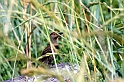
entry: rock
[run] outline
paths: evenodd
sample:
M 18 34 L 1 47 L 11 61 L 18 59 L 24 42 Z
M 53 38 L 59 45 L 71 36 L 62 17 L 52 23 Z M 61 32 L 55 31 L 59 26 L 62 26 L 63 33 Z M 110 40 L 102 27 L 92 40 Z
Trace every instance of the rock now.
M 75 64 L 76 65 L 72 65 L 68 63 L 61 63 L 57 64 L 57 69 L 55 65 L 50 66 L 50 71 L 54 73 L 57 73 L 57 75 L 59 70 L 59 74 L 61 75 L 65 82 L 70 82 L 70 81 L 73 77 L 73 75 L 77 73 L 79 69 L 79 66 Z M 51 77 L 45 79 L 45 81 L 43 77 L 46 75 L 38 75 L 36 76 L 29 77 L 27 76 L 19 76 L 12 79 L 12 78 L 8 80 L 4 81 L 5 82 L 60 82 L 57 78 Z M 58 71 L 57 70 L 58 67 Z

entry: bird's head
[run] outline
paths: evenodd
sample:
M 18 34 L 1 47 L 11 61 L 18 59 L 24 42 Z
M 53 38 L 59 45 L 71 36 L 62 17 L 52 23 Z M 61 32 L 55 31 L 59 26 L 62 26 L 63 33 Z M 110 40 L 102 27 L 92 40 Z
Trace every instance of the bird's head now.
M 56 40 L 57 39 L 59 35 L 58 34 L 54 32 L 53 31 L 50 35 L 51 39 Z M 60 34 L 60 35 L 64 33 L 60 32 L 59 34 Z

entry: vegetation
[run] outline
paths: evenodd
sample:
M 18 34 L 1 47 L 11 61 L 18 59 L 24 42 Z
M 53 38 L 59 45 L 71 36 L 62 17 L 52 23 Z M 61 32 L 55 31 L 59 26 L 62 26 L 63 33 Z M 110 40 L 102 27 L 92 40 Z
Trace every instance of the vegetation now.
M 59 32 L 64 32 L 63 36 L 60 36 L 59 45 L 60 48 L 56 56 L 56 62 L 68 62 L 79 65 L 81 70 L 78 72 L 77 76 L 73 78 L 75 82 L 86 82 L 86 81 L 90 82 L 94 81 L 95 82 L 102 82 L 103 80 L 107 81 L 115 79 L 124 77 L 124 18 L 124 1 L 122 0 L 65 0 L 0 0 L 0 71 L 0 82 L 8 79 L 14 77 L 21 75 L 20 70 L 32 67 L 30 66 L 36 67 L 40 64 L 37 60 L 40 56 L 42 51 L 46 46 L 49 41 L 50 41 L 49 34 L 54 31 Z

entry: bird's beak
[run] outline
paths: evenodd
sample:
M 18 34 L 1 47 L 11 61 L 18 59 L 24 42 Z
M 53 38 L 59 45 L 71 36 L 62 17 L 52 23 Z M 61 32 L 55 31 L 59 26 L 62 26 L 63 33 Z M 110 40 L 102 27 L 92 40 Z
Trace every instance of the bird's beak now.
M 64 33 L 60 32 L 58 33 L 61 35 Z

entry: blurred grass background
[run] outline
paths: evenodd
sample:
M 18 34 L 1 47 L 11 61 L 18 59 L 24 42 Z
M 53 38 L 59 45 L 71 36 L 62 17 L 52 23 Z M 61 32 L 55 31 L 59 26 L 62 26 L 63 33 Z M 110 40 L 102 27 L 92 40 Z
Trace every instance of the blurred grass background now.
M 74 79 L 75 82 L 102 82 L 103 80 L 107 81 L 111 79 L 122 78 L 124 77 L 124 47 L 124 1 L 122 0 L 66 0 L 0 0 L 0 81 L 3 81 L 13 77 L 20 76 L 20 70 L 22 69 L 31 67 L 31 62 L 33 62 L 41 55 L 42 51 L 46 46 L 49 41 L 49 34 L 54 31 L 65 33 L 59 40 L 60 48 L 56 57 L 56 62 L 68 62 L 79 65 L 81 70 L 79 71 L 77 75 Z M 36 62 L 33 66 L 35 67 L 39 64 Z M 83 77 L 85 73 L 87 78 Z M 27 60 L 31 60 L 28 63 Z

